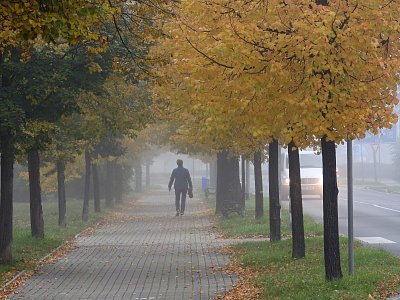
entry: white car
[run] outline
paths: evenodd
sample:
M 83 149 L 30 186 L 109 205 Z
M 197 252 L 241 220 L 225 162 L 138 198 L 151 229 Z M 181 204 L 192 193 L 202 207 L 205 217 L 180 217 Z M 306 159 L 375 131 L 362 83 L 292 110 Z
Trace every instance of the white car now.
M 322 199 L 323 195 L 323 191 L 322 187 L 323 183 L 322 156 L 316 154 L 312 151 L 305 150 L 307 151 L 299 151 L 300 163 L 300 169 L 301 181 L 302 195 L 305 196 L 315 195 Z M 289 168 L 288 155 L 286 150 L 286 153 L 282 153 L 281 172 L 281 190 L 282 200 L 289 200 Z

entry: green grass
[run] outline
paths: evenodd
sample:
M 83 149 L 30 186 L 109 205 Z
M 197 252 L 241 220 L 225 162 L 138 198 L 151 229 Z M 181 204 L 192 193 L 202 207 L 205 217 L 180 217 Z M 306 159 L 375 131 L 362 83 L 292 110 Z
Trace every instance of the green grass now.
M 325 280 L 322 228 L 321 224 L 315 224 L 311 218 L 305 217 L 306 247 L 306 258 L 297 260 L 291 258 L 292 244 L 288 222 L 287 212 L 283 211 L 282 216 L 282 235 L 288 238 L 276 243 L 266 242 L 257 242 L 245 243 L 235 246 L 238 261 L 247 267 L 259 271 L 259 275 L 251 280 L 262 289 L 261 299 L 373 299 L 388 297 L 388 292 L 396 293 L 400 287 L 400 259 L 391 255 L 383 250 L 363 246 L 357 242 L 355 246 L 355 276 L 349 276 L 347 266 L 347 238 L 341 238 L 341 251 L 342 271 L 344 276 L 341 280 L 329 282 Z M 254 218 L 254 200 L 252 199 L 246 202 L 246 212 L 245 217 L 233 216 L 226 218 L 217 217 L 217 223 L 226 237 L 240 236 L 254 236 L 268 233 L 268 211 L 265 212 L 265 217 L 257 222 Z M 265 202 L 264 207 L 268 207 Z
M 45 228 L 45 239 L 37 239 L 31 237 L 30 224 L 29 203 L 14 203 L 14 225 L 12 251 L 13 251 L 13 264 L 9 265 L 0 265 L 0 285 L 2 285 L 10 279 L 10 272 L 25 270 L 30 270 L 34 269 L 37 262 L 46 255 L 56 248 L 72 238 L 77 234 L 100 221 L 103 217 L 111 212 L 111 209 L 102 208 L 102 212 L 94 214 L 93 207 L 90 207 L 89 222 L 86 223 L 81 220 L 82 210 L 82 201 L 72 200 L 67 201 L 67 227 L 62 227 L 58 226 L 58 206 L 55 201 L 43 202 L 43 212 Z
M 216 215 L 217 222 L 225 237 L 251 237 L 263 235 L 266 236 L 269 234 L 269 213 L 268 209 L 264 209 L 264 216 L 259 219 L 255 219 L 255 201 L 253 196 L 245 202 L 245 215 L 242 217 L 236 214 L 232 214 L 225 218 Z M 321 225 L 315 223 L 311 217 L 306 216 L 304 219 L 305 232 L 309 235 L 322 235 L 323 229 Z M 282 209 L 281 218 L 281 231 L 282 237 L 287 237 L 291 235 L 291 231 L 289 223 L 289 215 L 287 210 Z M 268 199 L 264 199 L 264 208 L 268 208 Z M 208 205 L 212 206 L 214 205 L 211 199 Z
M 321 237 L 306 239 L 306 258 L 298 260 L 291 259 L 291 240 L 285 240 L 278 243 L 263 242 L 247 243 L 237 246 L 240 260 L 245 266 L 260 269 L 260 275 L 255 279 L 255 283 L 263 288 L 262 299 L 368 299 L 369 295 L 374 295 L 374 300 L 383 291 L 395 291 L 399 285 L 400 263 L 399 259 L 390 255 L 385 251 L 361 246 L 357 244 L 355 251 L 355 276 L 347 276 L 347 239 L 341 239 L 342 269 L 344 276 L 342 280 L 330 282 L 326 281 L 324 276 L 323 241 Z

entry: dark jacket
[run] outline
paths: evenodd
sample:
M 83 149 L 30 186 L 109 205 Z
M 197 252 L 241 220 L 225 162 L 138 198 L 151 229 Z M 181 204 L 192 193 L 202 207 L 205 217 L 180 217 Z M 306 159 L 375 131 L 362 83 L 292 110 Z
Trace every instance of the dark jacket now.
M 168 186 L 170 188 L 171 188 L 173 183 L 174 183 L 174 189 L 177 190 L 187 190 L 189 186 L 191 189 L 192 187 L 192 183 L 189 171 L 185 168 L 181 167 L 175 168 L 172 172 Z

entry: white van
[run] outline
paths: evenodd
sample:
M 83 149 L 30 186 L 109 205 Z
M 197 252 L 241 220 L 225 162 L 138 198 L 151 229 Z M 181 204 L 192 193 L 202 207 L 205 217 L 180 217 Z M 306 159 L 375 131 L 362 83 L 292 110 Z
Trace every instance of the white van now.
M 322 187 L 323 183 L 322 155 L 317 155 L 312 151 L 304 150 L 306 151 L 299 151 L 300 163 L 301 187 L 303 196 L 318 196 L 321 200 L 323 197 L 323 191 Z M 289 166 L 287 148 L 286 153 L 282 153 L 281 172 L 281 190 L 282 200 L 289 200 Z

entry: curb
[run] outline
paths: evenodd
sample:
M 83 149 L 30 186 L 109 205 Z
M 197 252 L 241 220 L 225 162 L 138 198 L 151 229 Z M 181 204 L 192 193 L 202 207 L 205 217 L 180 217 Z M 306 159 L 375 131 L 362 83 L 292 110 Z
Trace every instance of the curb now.
M 376 188 L 371 186 L 362 186 L 360 187 L 366 190 L 378 192 L 389 194 L 398 194 L 396 195 L 400 194 L 400 192 L 398 191 L 396 191 L 385 189 L 385 187 L 380 188 Z
M 22 270 L 9 281 L 4 284 L 3 287 L 0 288 L 0 292 L 4 291 L 4 290 L 16 280 L 27 272 L 26 270 Z

